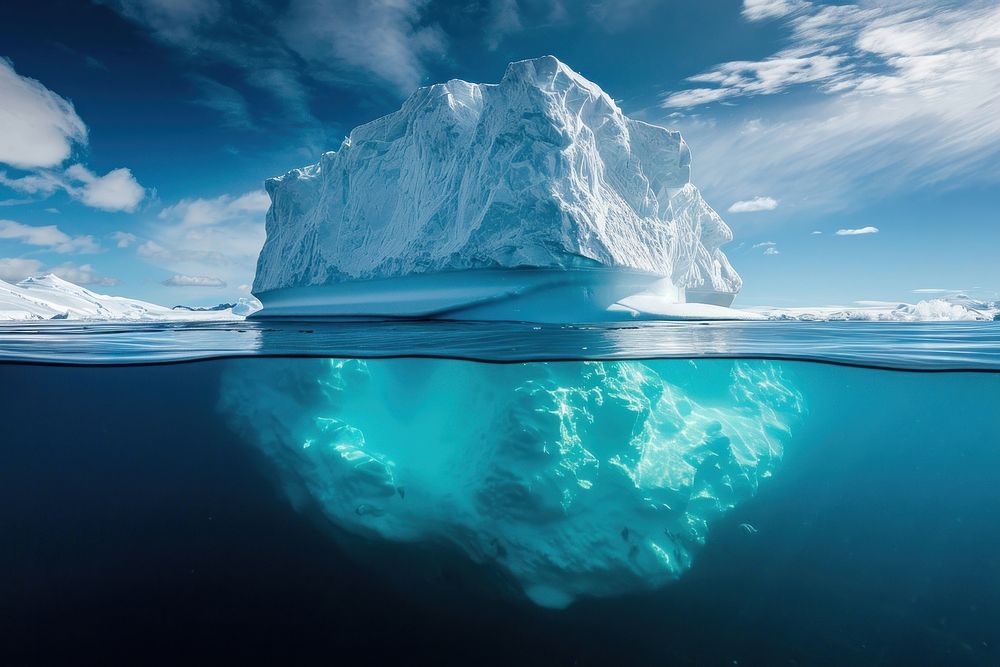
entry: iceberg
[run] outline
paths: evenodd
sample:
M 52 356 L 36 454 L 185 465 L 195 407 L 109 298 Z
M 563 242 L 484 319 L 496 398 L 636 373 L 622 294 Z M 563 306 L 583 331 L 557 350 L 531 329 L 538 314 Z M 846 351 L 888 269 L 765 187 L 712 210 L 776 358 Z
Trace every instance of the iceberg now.
M 475 84 L 457 80 L 418 89 L 397 111 L 353 130 L 337 151 L 325 153 L 318 162 L 265 182 L 272 202 L 266 218 L 267 237 L 259 257 L 253 291 L 265 306 L 255 317 L 385 317 L 583 321 L 648 317 L 755 317 L 727 310 L 742 282 L 720 247 L 733 238 L 730 230 L 690 181 L 690 151 L 679 133 L 626 117 L 607 93 L 551 56 L 511 63 L 498 84 Z M 685 310 L 685 302 L 705 306 Z
M 497 567 L 536 604 L 559 609 L 581 596 L 606 596 L 655 588 L 682 576 L 705 540 L 711 522 L 754 495 L 760 483 L 772 475 L 803 406 L 802 397 L 777 363 L 762 361 L 652 361 L 491 364 L 409 358 L 376 360 L 312 359 L 268 359 L 228 366 L 222 380 L 220 409 L 237 432 L 268 456 L 289 498 L 301 505 L 316 505 L 336 525 L 350 533 L 399 542 L 447 542 L 475 561 Z

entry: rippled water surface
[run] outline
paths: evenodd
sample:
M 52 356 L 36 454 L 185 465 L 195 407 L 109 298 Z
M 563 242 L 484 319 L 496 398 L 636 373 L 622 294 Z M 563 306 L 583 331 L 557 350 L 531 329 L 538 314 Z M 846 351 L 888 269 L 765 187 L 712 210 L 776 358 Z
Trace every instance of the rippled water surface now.
M 418 356 L 506 362 L 549 360 L 675 358 L 760 358 L 813 360 L 873 367 L 920 370 L 994 370 L 1000 367 L 1000 322 L 647 322 L 630 324 L 572 325 L 538 325 L 521 323 L 425 321 L 421 322 L 285 323 L 248 321 L 193 323 L 77 323 L 73 322 L 7 323 L 0 327 L 0 361 L 83 364 L 149 363 L 243 356 L 299 356 L 364 358 Z

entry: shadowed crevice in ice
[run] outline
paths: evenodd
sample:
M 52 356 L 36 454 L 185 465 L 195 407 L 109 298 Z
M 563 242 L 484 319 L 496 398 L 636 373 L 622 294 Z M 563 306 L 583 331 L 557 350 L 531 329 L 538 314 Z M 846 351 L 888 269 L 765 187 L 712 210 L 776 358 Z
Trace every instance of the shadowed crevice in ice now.
M 476 561 L 493 563 L 509 574 L 532 600 L 544 606 L 563 607 L 579 596 L 604 596 L 657 587 L 684 574 L 708 534 L 711 521 L 751 496 L 777 466 L 793 420 L 802 412 L 801 396 L 783 376 L 780 365 L 770 362 L 588 362 L 499 365 L 405 359 L 372 361 L 283 359 L 233 365 L 225 374 L 220 407 L 238 430 L 273 461 L 289 497 L 313 499 L 332 522 L 349 531 L 396 541 L 448 541 Z

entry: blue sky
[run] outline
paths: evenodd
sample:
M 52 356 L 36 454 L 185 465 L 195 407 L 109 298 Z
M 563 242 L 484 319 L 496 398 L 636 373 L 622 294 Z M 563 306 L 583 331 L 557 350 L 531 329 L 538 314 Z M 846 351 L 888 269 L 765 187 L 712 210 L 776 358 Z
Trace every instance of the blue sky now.
M 351 127 L 396 109 L 415 87 L 452 78 L 495 83 L 509 61 L 552 53 L 612 94 L 626 114 L 683 131 L 693 153 L 693 181 L 734 230 L 735 240 L 725 250 L 746 283 L 736 305 L 847 304 L 857 300 L 913 301 L 950 289 L 995 298 L 1000 287 L 1000 195 L 1000 6 L 995 2 L 865 1 L 833 4 L 796 0 L 681 2 L 629 0 L 294 0 L 243 2 L 224 0 L 41 1 L 0 5 L 0 278 L 10 281 L 48 270 L 93 289 L 165 303 L 213 304 L 246 294 L 263 235 L 264 179 L 316 160 L 321 151 L 335 149 Z

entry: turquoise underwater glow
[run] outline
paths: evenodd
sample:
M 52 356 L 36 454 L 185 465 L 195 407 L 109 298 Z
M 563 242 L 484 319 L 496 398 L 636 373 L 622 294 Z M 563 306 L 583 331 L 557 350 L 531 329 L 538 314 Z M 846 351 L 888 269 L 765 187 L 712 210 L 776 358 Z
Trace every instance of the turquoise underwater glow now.
M 446 541 L 476 560 L 500 567 L 536 604 L 563 608 L 580 595 L 603 596 L 656 588 L 683 575 L 709 535 L 712 522 L 752 496 L 779 469 L 782 453 L 804 413 L 803 396 L 778 363 L 763 361 L 696 362 L 684 360 L 491 364 L 421 359 L 349 360 L 277 359 L 235 365 L 223 378 L 220 410 L 244 436 L 273 460 L 288 494 L 316 501 L 332 522 L 351 532 L 396 541 Z

